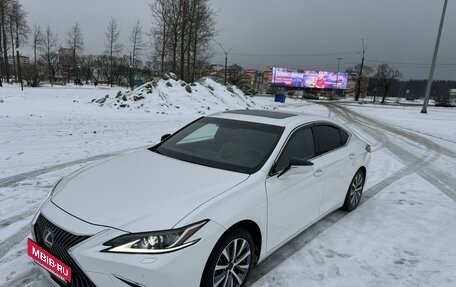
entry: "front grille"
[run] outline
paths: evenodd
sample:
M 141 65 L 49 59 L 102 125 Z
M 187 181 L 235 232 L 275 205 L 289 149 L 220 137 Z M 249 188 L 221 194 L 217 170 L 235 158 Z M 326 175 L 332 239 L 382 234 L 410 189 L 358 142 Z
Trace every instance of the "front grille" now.
M 60 228 L 49 221 L 41 214 L 40 214 L 34 226 L 34 231 L 36 240 L 39 245 L 62 261 L 64 263 L 70 267 L 72 271 L 72 282 L 68 283 L 62 280 L 50 273 L 51 277 L 62 287 L 97 287 L 83 272 L 72 258 L 68 252 L 69 249 L 79 243 L 87 239 L 90 236 L 76 236 Z M 54 242 L 51 248 L 48 248 L 44 242 L 43 232 L 48 229 L 54 234 Z

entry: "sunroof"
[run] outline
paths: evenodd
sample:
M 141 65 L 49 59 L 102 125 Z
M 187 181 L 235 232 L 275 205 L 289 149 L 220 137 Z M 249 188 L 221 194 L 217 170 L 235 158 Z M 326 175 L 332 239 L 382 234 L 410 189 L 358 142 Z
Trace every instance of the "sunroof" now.
M 227 111 L 224 113 L 238 114 L 256 116 L 271 118 L 278 119 L 283 119 L 291 117 L 296 116 L 296 114 L 281 112 L 272 111 L 264 110 L 230 110 L 232 111 Z

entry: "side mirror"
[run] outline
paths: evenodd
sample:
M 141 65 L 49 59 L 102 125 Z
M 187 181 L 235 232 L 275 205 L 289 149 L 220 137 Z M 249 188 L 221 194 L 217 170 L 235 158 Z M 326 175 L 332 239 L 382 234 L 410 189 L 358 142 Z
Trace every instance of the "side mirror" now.
M 285 169 L 281 171 L 277 177 L 279 177 L 281 176 L 288 171 L 294 166 L 312 166 L 314 165 L 313 162 L 306 160 L 298 158 L 291 158 L 289 162 L 289 164 Z
M 161 142 L 165 141 L 167 139 L 172 135 L 170 134 L 165 134 L 161 136 Z
M 314 165 L 314 163 L 307 160 L 305 160 L 298 158 L 291 158 L 290 161 L 290 166 L 310 166 Z

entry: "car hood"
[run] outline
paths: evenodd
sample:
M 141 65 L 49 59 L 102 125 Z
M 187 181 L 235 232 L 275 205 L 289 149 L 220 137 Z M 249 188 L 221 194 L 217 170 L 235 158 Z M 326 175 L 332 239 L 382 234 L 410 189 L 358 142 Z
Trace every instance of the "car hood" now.
M 107 226 L 131 232 L 136 232 L 168 229 L 172 227 L 193 210 L 202 204 L 247 179 L 250 175 L 207 167 L 182 161 L 164 156 L 147 150 L 143 150 L 117 157 L 76 172 L 63 180 L 57 187 L 51 201 L 60 208 L 72 215 L 92 224 Z

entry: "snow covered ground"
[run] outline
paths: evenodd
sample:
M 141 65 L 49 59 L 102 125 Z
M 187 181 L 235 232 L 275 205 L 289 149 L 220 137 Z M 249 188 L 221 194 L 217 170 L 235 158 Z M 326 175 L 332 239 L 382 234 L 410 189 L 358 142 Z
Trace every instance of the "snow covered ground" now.
M 432 137 L 438 142 L 444 144 L 453 143 L 451 144 L 456 144 L 456 108 L 449 108 L 428 106 L 427 114 L 420 114 L 421 107 L 399 106 L 390 106 L 387 108 L 381 105 L 365 104 L 359 105 L 361 104 L 352 103 L 347 106 L 351 109 L 371 117 L 403 128 L 409 130 Z
M 210 80 L 206 80 L 196 86 L 191 86 L 191 94 L 182 82 L 170 79 L 170 86 L 165 82 L 131 93 L 118 88 L 95 87 L 45 87 L 21 91 L 17 86 L 0 87 L 0 286 L 51 286 L 39 274 L 26 254 L 25 246 L 29 223 L 33 214 L 58 178 L 97 158 L 141 148 L 158 141 L 161 135 L 175 130 L 187 122 L 204 114 L 236 108 L 260 108 L 290 110 L 332 117 L 349 127 L 373 145 L 373 156 L 364 203 L 356 210 L 331 225 L 252 285 L 256 286 L 456 286 L 456 249 L 452 248 L 456 239 L 456 203 L 447 186 L 453 184 L 455 174 L 453 153 L 456 153 L 456 109 L 431 108 L 426 115 L 419 115 L 419 107 L 388 107 L 345 103 L 343 107 L 361 116 L 351 119 L 329 106 L 288 99 L 285 104 L 274 103 L 271 97 L 248 98 L 235 89 L 230 91 Z M 399 134 L 392 130 L 382 132 L 383 126 L 367 125 L 367 119 L 380 120 L 396 129 L 423 137 L 416 140 L 408 134 Z M 431 167 L 447 176 L 439 179 L 447 185 L 439 185 L 425 175 L 432 174 Z M 147 98 L 134 100 L 141 93 Z M 411 151 L 416 158 L 412 158 L 406 151 Z M 103 104 L 95 102 L 104 98 Z M 427 139 L 436 145 L 431 147 Z

